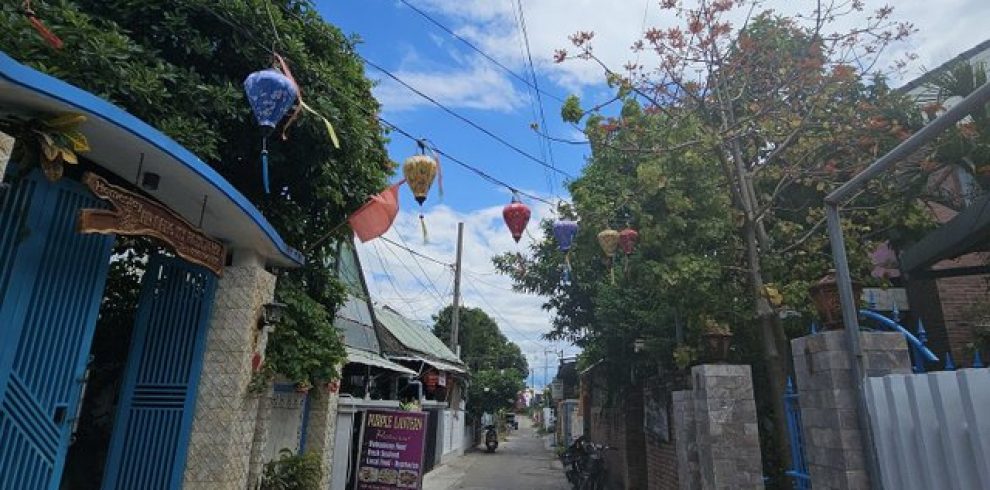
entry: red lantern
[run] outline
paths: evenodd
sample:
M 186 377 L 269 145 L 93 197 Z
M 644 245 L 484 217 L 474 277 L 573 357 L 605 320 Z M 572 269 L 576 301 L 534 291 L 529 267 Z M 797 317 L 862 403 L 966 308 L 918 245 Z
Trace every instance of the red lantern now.
M 437 371 L 431 370 L 424 375 L 424 384 L 428 391 L 432 392 L 436 389 L 439 379 L 439 375 Z
M 512 235 L 513 239 L 518 243 L 521 238 L 522 234 L 526 227 L 531 216 L 531 211 L 525 204 L 520 201 L 516 195 L 513 195 L 512 201 L 503 208 L 503 218 Z
M 639 238 L 639 234 L 636 230 L 629 227 L 627 227 L 619 233 L 619 247 L 627 256 L 633 253 L 634 250 Z

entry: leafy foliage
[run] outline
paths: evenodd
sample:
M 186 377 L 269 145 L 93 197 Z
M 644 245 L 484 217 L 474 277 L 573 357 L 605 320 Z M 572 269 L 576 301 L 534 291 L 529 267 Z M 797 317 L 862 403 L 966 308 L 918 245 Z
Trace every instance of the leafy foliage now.
M 472 378 L 468 394 L 467 411 L 476 416 L 484 412 L 494 413 L 498 410 L 512 406 L 519 391 L 525 387 L 524 382 L 529 372 L 528 364 L 519 346 L 508 340 L 500 330 L 498 324 L 482 310 L 478 308 L 460 307 L 459 326 L 459 344 L 461 348 L 461 357 L 470 369 Z M 447 306 L 434 316 L 434 334 L 442 340 L 450 337 L 452 306 Z
M 322 477 L 322 466 L 319 456 L 315 453 L 294 454 L 290 449 L 282 449 L 278 460 L 267 463 L 264 467 L 260 490 L 316 490 L 320 488 L 320 481 Z
M 575 278 L 569 285 L 559 281 L 562 256 L 551 241 L 533 246 L 531 259 L 521 267 L 509 255 L 494 259 L 500 271 L 514 276 L 517 288 L 550 296 L 547 306 L 557 312 L 551 337 L 569 339 L 584 347 L 588 360 L 609 359 L 606 368 L 616 384 L 628 385 L 630 370 L 655 361 L 667 367 L 684 367 L 693 360 L 703 316 L 729 324 L 735 333 L 733 360 L 753 364 L 765 446 L 786 452 L 786 437 L 781 420 L 783 388 L 789 366 L 789 337 L 804 332 L 812 309 L 806 289 L 829 269 L 832 260 L 825 231 L 824 196 L 904 139 L 922 122 L 909 100 L 888 88 L 883 76 L 871 74 L 878 52 L 911 34 L 911 26 L 892 20 L 890 8 L 862 16 L 862 3 L 823 4 L 817 13 L 790 18 L 735 0 L 662 1 L 660 6 L 683 23 L 681 27 L 648 29 L 633 51 L 649 51 L 657 63 L 649 67 L 630 62 L 620 74 L 595 56 L 592 31 L 571 35 L 574 54 L 559 49 L 554 60 L 579 59 L 596 63 L 624 105 L 617 116 L 580 110 L 580 102 L 570 98 L 564 119 L 583 118 L 593 154 L 581 177 L 570 184 L 574 207 L 560 211 L 580 215 L 582 225 L 571 258 Z M 930 224 L 916 198 L 926 178 L 914 157 L 894 177 L 875 181 L 843 213 L 853 275 L 869 280 L 868 252 L 885 240 L 897 249 L 912 240 Z M 612 285 L 594 237 L 604 226 L 619 227 L 627 222 L 640 229 L 640 249 L 621 263 L 622 277 Z M 831 23 L 849 14 L 865 19 L 850 31 L 828 32 Z M 786 457 L 769 458 L 768 474 L 779 474 Z M 633 356 L 634 340 L 644 338 L 648 356 Z M 782 312 L 797 313 L 801 321 L 783 322 Z M 729 22 L 734 15 L 747 20 L 737 29 Z
M 103 97 L 153 125 L 201 157 L 261 209 L 287 243 L 307 252 L 307 266 L 281 274 L 278 295 L 292 303 L 285 322 L 270 344 L 269 367 L 304 382 L 303 376 L 322 377 L 334 374 L 316 364 L 334 365 L 343 358 L 339 339 L 330 321 L 341 299 L 332 270 L 321 265 L 333 261 L 334 242 L 308 250 L 317 238 L 343 221 L 345 215 L 382 188 L 391 166 L 384 149 L 384 135 L 375 117 L 379 106 L 370 93 L 371 85 L 352 49 L 355 42 L 322 20 L 309 0 L 192 0 L 172 1 L 92 0 L 35 1 L 32 8 L 65 43 L 63 50 L 52 50 L 34 31 L 14 1 L 0 5 L 0 49 L 33 67 Z M 275 191 L 267 196 L 261 186 L 259 159 L 261 136 L 240 86 L 250 72 L 272 66 L 272 45 L 286 58 L 309 106 L 332 119 L 341 141 L 341 149 L 334 149 L 320 120 L 305 116 L 288 131 L 288 139 L 270 138 L 271 177 Z

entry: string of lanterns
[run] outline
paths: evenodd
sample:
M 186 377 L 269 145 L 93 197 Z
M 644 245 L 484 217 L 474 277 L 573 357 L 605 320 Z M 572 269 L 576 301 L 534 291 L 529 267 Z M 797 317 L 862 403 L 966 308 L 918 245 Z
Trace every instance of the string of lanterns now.
M 262 128 L 262 146 L 261 157 L 263 186 L 266 194 L 270 193 L 268 139 L 291 109 L 296 108 L 284 127 L 289 126 L 303 109 L 323 120 L 331 140 L 335 147 L 339 148 L 339 142 L 330 122 L 303 102 L 300 89 L 283 58 L 274 53 L 273 67 L 253 72 L 244 81 L 245 93 L 258 125 Z M 428 240 L 423 207 L 433 183 L 438 180 L 441 198 L 443 193 L 442 176 L 438 151 L 423 140 L 418 140 L 419 154 L 411 156 L 404 161 L 402 169 L 405 180 L 420 207 L 419 215 L 424 242 Z M 639 238 L 639 232 L 627 225 L 621 232 L 608 227 L 597 234 L 597 241 L 605 257 L 611 279 L 614 284 L 614 260 L 619 249 L 625 256 L 627 269 L 629 256 L 634 252 Z M 568 285 L 573 277 L 570 256 L 579 227 L 577 220 L 557 219 L 551 228 L 559 250 L 565 254 L 563 267 L 562 282 Z M 515 243 L 519 242 L 530 220 L 532 213 L 529 207 L 521 201 L 518 191 L 510 188 L 513 192 L 511 200 L 502 210 L 503 219 Z M 283 140 L 287 137 L 283 129 Z

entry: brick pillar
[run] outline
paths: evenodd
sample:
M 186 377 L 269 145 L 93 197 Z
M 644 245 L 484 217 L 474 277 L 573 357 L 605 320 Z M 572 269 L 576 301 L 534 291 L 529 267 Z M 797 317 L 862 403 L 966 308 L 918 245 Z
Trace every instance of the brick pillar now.
M 746 365 L 709 365 L 695 366 L 692 371 L 695 425 L 701 485 L 705 489 L 763 489 L 763 473 L 755 402 L 750 367 Z
M 319 455 L 322 465 L 322 480 L 318 488 L 330 488 L 332 476 L 338 409 L 339 393 L 331 393 L 322 387 L 310 390 L 310 406 L 308 420 L 306 428 L 305 452 Z M 347 458 L 347 454 L 341 457 Z
M 678 488 L 685 490 L 696 490 L 701 489 L 696 435 L 693 392 L 689 390 L 672 392 L 672 418 L 675 447 Z
M 247 488 L 259 398 L 248 393 L 247 388 L 252 376 L 251 358 L 264 334 L 256 328 L 264 304 L 272 301 L 276 278 L 255 262 L 227 267 L 219 281 L 208 333 L 203 368 L 198 388 L 196 405 L 184 477 L 184 490 L 242 490 Z
M 870 489 L 870 484 L 865 465 L 862 442 L 862 432 L 857 413 L 858 401 L 852 376 L 845 331 L 839 330 L 802 337 L 791 341 L 801 412 L 805 456 L 814 489 Z M 860 332 L 860 343 L 863 355 L 863 374 L 869 378 L 894 373 L 910 373 L 910 359 L 904 337 L 899 333 Z

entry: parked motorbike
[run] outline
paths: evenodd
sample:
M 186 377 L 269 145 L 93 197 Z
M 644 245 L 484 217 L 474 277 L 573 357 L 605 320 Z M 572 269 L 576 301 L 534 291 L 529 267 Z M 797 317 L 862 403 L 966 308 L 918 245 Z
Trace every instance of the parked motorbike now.
M 577 439 L 561 456 L 566 472 L 566 477 L 574 490 L 602 490 L 606 489 L 607 475 L 603 451 L 615 449 L 609 446 L 592 443 L 582 436 Z
M 498 434 L 496 429 L 494 425 L 487 425 L 485 428 L 485 445 L 487 452 L 494 452 L 498 446 Z

